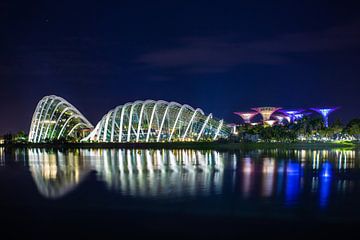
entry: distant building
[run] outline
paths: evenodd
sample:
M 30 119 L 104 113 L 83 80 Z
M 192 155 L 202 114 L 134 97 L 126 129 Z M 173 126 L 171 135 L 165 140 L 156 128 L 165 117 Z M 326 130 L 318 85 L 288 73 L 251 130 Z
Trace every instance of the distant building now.
M 328 118 L 329 114 L 338 109 L 338 107 L 334 107 L 330 108 L 312 108 L 310 109 L 316 112 L 317 112 L 322 115 L 324 122 L 325 127 L 327 128 L 329 124 L 328 123 Z

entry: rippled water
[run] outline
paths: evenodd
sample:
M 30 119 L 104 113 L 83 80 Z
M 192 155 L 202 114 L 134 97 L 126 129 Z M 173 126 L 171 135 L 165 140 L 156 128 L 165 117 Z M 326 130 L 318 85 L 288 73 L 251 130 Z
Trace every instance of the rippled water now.
M 141 219 L 153 214 L 166 215 L 160 221 L 174 220 L 185 214 L 188 220 L 203 216 L 221 220 L 244 221 L 311 221 L 315 223 L 345 223 L 352 224 L 360 222 L 360 150 L 262 150 L 226 152 L 191 150 L 145 150 L 99 149 L 53 150 L 39 149 L 16 149 L 8 150 L 0 149 L 0 167 L 1 205 L 3 209 L 11 209 L 18 214 L 29 208 L 28 217 L 39 221 L 43 218 L 32 216 L 38 214 L 47 220 L 47 211 L 56 211 L 60 218 L 67 218 L 72 215 L 81 219 L 86 216 L 81 215 L 77 216 L 73 211 L 91 212 L 96 210 L 97 219 L 101 219 L 106 215 L 119 213 L 125 219 L 130 215 L 135 214 Z M 200 228 L 189 231 L 201 232 Z M 151 227 L 151 232 L 158 232 Z M 226 227 L 219 224 L 220 229 Z

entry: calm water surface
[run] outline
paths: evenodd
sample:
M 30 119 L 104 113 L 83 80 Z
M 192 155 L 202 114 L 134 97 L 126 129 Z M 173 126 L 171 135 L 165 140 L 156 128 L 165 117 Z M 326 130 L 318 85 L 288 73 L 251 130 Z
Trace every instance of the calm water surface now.
M 194 236 L 234 236 L 272 233 L 277 234 L 286 232 L 306 235 L 316 232 L 322 234 L 355 232 L 360 221 L 360 150 L 262 150 L 226 152 L 189 150 L 142 150 L 104 149 L 49 150 L 43 149 L 0 149 L 0 175 L 2 220 L 3 226 L 26 225 L 23 230 L 31 237 L 37 237 L 39 233 L 59 231 L 68 234 L 81 234 L 91 236 L 95 234 L 112 236 L 116 233 L 125 233 L 135 236 L 144 235 L 171 236 L 175 233 Z M 38 225 L 46 227 L 38 229 Z M 257 230 L 262 228 L 264 232 Z

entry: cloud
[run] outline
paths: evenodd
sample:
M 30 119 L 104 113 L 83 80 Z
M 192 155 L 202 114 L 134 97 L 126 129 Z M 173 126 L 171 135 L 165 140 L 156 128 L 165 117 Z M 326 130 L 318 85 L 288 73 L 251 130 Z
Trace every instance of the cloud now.
M 306 32 L 282 34 L 274 37 L 262 40 L 248 41 L 239 40 L 238 36 L 210 37 L 195 37 L 183 38 L 178 41 L 178 46 L 173 48 L 161 49 L 140 55 L 136 61 L 146 66 L 164 68 L 179 68 L 190 73 L 199 73 L 222 72 L 227 71 L 233 67 L 243 64 L 256 64 L 273 65 L 288 64 L 295 61 L 293 57 L 297 54 L 338 51 L 344 49 L 359 48 L 360 34 L 360 21 L 352 24 L 341 26 L 337 26 L 317 32 Z

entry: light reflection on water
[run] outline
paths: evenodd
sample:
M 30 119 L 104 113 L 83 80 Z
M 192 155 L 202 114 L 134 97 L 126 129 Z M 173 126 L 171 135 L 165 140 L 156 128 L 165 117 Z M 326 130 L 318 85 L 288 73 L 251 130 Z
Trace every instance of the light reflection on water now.
M 308 194 L 312 195 L 320 207 L 326 208 L 332 195 L 350 194 L 355 190 L 354 185 L 358 179 L 352 177 L 351 172 L 359 170 L 359 150 L 257 150 L 246 152 L 229 152 L 186 150 L 145 150 L 101 149 L 81 149 L 64 151 L 39 149 L 16 149 L 14 159 L 28 167 L 40 193 L 47 198 L 57 198 L 67 195 L 72 191 L 88 176 L 91 171 L 96 171 L 98 180 L 105 183 L 109 191 L 130 197 L 162 199 L 171 198 L 187 199 L 192 198 L 214 196 L 227 197 L 231 196 L 246 199 L 279 199 L 284 205 L 289 207 L 296 206 L 301 200 L 301 196 Z M 4 150 L 0 148 L 0 166 L 6 166 Z
M 4 148 L 0 147 L 0 166 L 5 166 L 5 159 Z
M 104 181 L 109 189 L 121 192 L 123 195 L 145 197 L 175 197 L 216 194 L 220 194 L 223 186 L 223 172 L 225 168 L 224 163 L 224 155 L 214 151 L 202 153 L 198 151 L 186 150 L 176 150 L 172 151 L 162 150 L 82 150 L 67 153 L 67 158 L 60 152 L 49 153 L 43 150 L 33 149 L 28 150 L 29 167 L 40 192 L 47 197 L 58 197 L 55 195 L 49 195 L 49 185 L 57 189 L 53 193 L 57 192 L 61 196 L 70 189 L 66 186 L 73 186 L 80 182 L 83 176 L 91 170 L 96 170 L 99 181 Z

